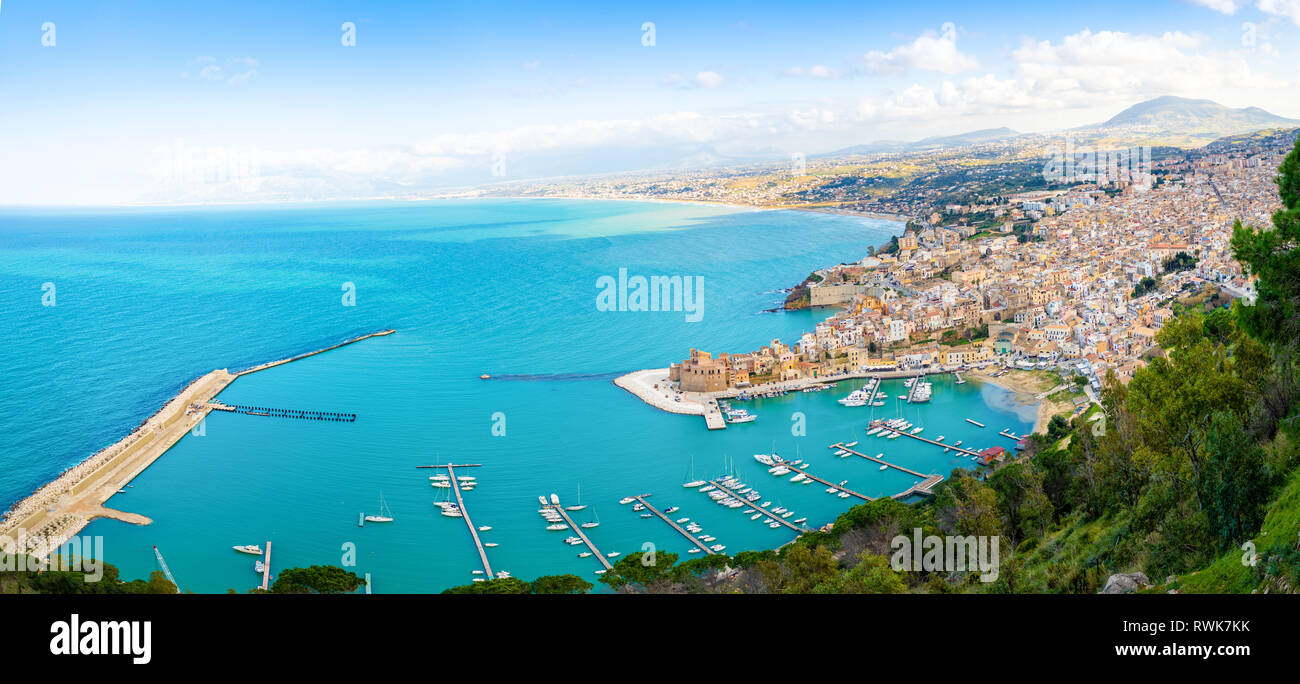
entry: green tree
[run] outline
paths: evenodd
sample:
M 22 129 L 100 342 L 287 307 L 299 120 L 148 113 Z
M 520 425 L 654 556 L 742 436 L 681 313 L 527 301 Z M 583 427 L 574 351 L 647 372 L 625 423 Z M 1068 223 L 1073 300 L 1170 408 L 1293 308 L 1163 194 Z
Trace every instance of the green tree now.
M 676 553 L 658 551 L 658 552 L 638 552 L 627 555 L 616 563 L 599 581 L 616 590 L 627 592 L 663 593 L 671 589 L 674 575 L 674 565 L 679 557 Z
M 288 568 L 281 571 L 270 588 L 270 593 L 283 594 L 344 594 L 356 591 L 363 582 L 362 578 L 351 572 L 335 566 L 314 565 L 307 568 Z
M 531 584 L 533 594 L 581 594 L 589 592 L 595 585 L 573 574 L 564 574 L 538 577 Z
M 884 556 L 863 553 L 859 557 L 859 562 L 851 569 L 821 582 L 812 589 L 812 593 L 829 594 L 883 594 L 904 593 L 908 589 L 905 575 L 893 570 Z
M 1300 336 L 1300 251 L 1296 251 L 1300 243 L 1300 141 L 1284 160 L 1275 179 L 1283 207 L 1272 216 L 1273 230 L 1260 230 L 1253 227 L 1245 227 L 1238 221 L 1234 226 L 1231 244 L 1236 258 L 1251 274 L 1258 276 L 1255 286 L 1257 294 L 1255 304 L 1241 307 L 1240 318 L 1244 328 L 1266 342 L 1293 345 Z

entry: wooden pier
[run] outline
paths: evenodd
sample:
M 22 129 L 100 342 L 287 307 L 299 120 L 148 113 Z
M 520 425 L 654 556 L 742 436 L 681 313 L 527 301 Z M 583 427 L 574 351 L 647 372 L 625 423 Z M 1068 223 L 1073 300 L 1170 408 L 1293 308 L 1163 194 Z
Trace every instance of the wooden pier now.
M 264 591 L 268 590 L 269 580 L 271 576 L 271 553 L 272 543 L 269 539 L 266 544 L 263 573 L 261 588 Z
M 562 505 L 554 504 L 548 504 L 544 507 L 557 511 L 570 527 L 590 550 L 593 555 L 599 560 L 605 570 L 609 570 L 613 567 L 608 560 L 582 530 L 579 525 L 574 522 Z
M 984 429 L 985 425 L 972 419 L 968 418 L 964 419 L 969 423 L 977 426 Z
M 721 484 L 717 481 L 709 480 L 708 483 L 723 492 L 752 508 L 757 512 L 761 513 L 775 522 L 780 523 L 790 529 L 800 533 L 810 531 L 807 527 L 799 527 L 776 514 L 772 513 L 758 505 L 745 499 L 744 496 L 736 492 Z
M 644 499 L 652 494 L 635 495 L 633 498 L 642 504 L 651 512 L 667 523 L 689 541 L 694 547 L 698 548 L 704 553 L 708 555 L 713 555 L 717 552 L 712 551 L 709 546 L 695 537 L 690 533 L 675 522 L 665 514 L 661 512 Z
M 842 442 L 829 445 L 828 449 L 842 449 L 852 454 L 877 463 L 906 473 L 922 479 L 930 476 L 913 470 L 855 450 L 844 446 Z
M 455 495 L 460 512 L 468 528 L 479 555 L 488 580 L 495 578 L 492 570 L 483 544 L 479 537 L 478 532 L 465 505 L 461 494 L 460 483 L 454 473 L 454 468 L 482 467 L 478 464 L 449 464 L 443 465 L 437 465 L 415 466 L 419 468 L 447 469 L 451 487 Z
M 874 498 L 860 493 L 838 484 L 826 480 L 812 474 L 784 460 L 778 460 L 774 462 L 793 471 L 801 474 L 810 479 L 865 501 L 873 501 Z
M 1003 431 L 999 431 L 999 435 L 1009 438 L 1018 442 L 1026 436 L 1018 436 L 1006 429 L 1001 430 Z
M 895 432 L 903 436 L 908 437 L 924 442 L 932 444 L 936 446 L 972 456 L 980 456 L 979 452 L 930 439 L 905 431 L 882 425 L 883 430 Z M 925 475 L 909 471 L 921 477 L 925 477 Z
M 891 499 L 900 500 L 912 495 L 933 496 L 932 487 L 943 480 L 943 476 L 935 474 L 928 477 L 923 481 L 903 491 L 891 496 Z

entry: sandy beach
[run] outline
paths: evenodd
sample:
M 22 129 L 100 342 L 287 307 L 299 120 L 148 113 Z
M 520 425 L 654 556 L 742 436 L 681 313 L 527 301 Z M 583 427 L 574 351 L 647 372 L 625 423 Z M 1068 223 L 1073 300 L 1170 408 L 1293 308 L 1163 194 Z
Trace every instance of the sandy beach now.
M 1014 370 L 1000 377 L 993 377 L 991 373 L 984 370 L 972 370 L 967 372 L 966 377 L 988 382 L 1013 392 L 1021 404 L 1038 404 L 1036 421 L 1033 429 L 1035 433 L 1044 432 L 1049 422 L 1054 415 L 1070 412 L 1075 407 L 1064 390 L 1047 398 L 1040 398 L 1040 394 L 1053 389 L 1055 384 L 1043 371 L 1034 371 Z

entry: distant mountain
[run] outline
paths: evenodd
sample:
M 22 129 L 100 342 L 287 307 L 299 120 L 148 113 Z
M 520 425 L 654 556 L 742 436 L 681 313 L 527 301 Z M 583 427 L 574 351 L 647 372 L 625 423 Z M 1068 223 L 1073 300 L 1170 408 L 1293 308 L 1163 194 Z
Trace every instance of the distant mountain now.
M 984 129 L 955 135 L 931 137 L 912 142 L 892 141 L 877 141 L 845 148 L 817 156 L 826 157 L 920 151 L 951 147 L 969 146 L 1013 138 L 1022 134 L 1012 129 L 1003 126 L 1002 128 Z
M 1210 100 L 1164 96 L 1133 105 L 1103 123 L 1085 127 L 1085 129 L 1140 129 L 1152 131 L 1184 133 L 1201 133 L 1210 132 L 1220 135 L 1229 135 L 1237 133 L 1268 128 L 1292 126 L 1300 124 L 1300 120 L 1279 117 L 1258 107 L 1230 108 Z
M 955 147 L 993 142 L 1016 137 L 1021 133 L 1006 127 L 983 129 L 956 135 L 925 138 L 909 145 L 910 149 L 928 149 L 946 147 Z

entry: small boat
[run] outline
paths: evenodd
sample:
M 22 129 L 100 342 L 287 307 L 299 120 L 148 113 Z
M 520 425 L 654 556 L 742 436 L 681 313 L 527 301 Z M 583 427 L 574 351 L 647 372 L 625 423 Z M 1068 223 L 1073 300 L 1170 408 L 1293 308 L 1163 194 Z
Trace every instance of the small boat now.
M 881 465 L 879 468 L 880 471 L 884 471 L 888 469 L 888 466 L 886 465 Z
M 839 491 L 837 488 L 833 487 L 828 487 L 826 490 L 827 493 L 835 494 Z
M 539 501 L 541 506 L 545 507 L 549 506 L 548 502 L 544 496 L 539 495 Z M 433 479 L 435 478 L 431 478 L 429 479 Z
M 499 543 L 491 542 L 485 542 L 484 545 L 486 547 L 497 547 Z
M 261 560 L 256 560 L 255 563 L 254 569 L 256 573 L 261 574 L 265 572 L 265 563 Z
M 606 554 L 607 557 L 612 558 L 617 556 L 621 553 L 617 551 L 613 551 Z
M 679 507 L 675 506 L 667 508 L 664 512 L 667 514 L 671 514 L 677 512 L 679 509 Z
M 751 520 L 756 520 L 762 517 L 762 513 L 756 513 L 750 517 Z
M 552 493 L 550 496 L 550 503 L 553 505 L 559 505 L 559 500 L 556 494 Z
M 126 493 L 125 489 L 118 489 L 117 492 L 118 493 L 122 494 Z
M 849 498 L 850 494 L 846 492 L 841 492 L 838 496 L 843 499 L 844 498 Z
M 244 546 L 237 546 L 231 547 L 236 551 L 242 553 L 258 555 L 263 555 L 263 552 L 259 545 L 246 545 Z
M 476 575 L 480 575 L 484 574 L 484 570 L 473 570 L 472 569 L 471 574 Z
M 635 499 L 631 497 L 625 497 L 621 499 L 620 498 L 619 503 L 622 504 L 627 504 L 632 503 Z
M 486 374 L 482 374 L 478 377 L 480 377 L 480 379 L 485 380 L 490 379 L 490 375 Z
M 450 488 L 451 484 L 446 481 L 431 481 L 431 486 L 437 488 Z
M 855 447 L 858 443 L 859 442 L 855 440 L 855 441 L 846 444 L 843 446 L 850 448 Z
M 942 434 L 935 439 L 935 441 L 941 442 L 944 440 L 944 436 Z
M 767 508 L 770 506 L 771 502 L 769 501 L 765 501 L 761 503 L 761 508 Z
M 589 552 L 582 552 L 578 554 L 579 559 L 580 558 L 585 558 L 590 557 L 593 555 L 592 553 L 588 551 Z
M 600 524 L 598 516 L 593 509 L 592 511 L 593 519 L 589 521 L 581 523 L 580 527 L 587 529 L 598 527 Z
M 478 529 L 480 531 L 489 531 L 493 529 L 491 526 L 479 526 Z
M 652 514 L 648 513 L 644 513 L 639 517 L 645 518 L 649 518 L 653 517 Z
M 369 515 L 365 516 L 365 522 L 391 522 L 395 519 L 391 515 L 391 511 L 389 510 L 380 491 L 380 513 L 375 515 Z
M 606 570 L 602 568 L 603 569 L 598 569 L 594 571 L 594 574 L 601 575 L 605 574 Z
M 547 525 L 546 529 L 552 531 L 560 531 L 569 529 L 569 525 L 561 523 Z
M 805 522 L 806 522 L 807 518 L 806 517 L 802 517 L 793 521 L 794 524 L 801 524 Z
M 688 551 L 688 553 L 700 553 L 702 549 L 697 548 L 693 548 Z
M 684 524 L 690 521 L 690 517 L 684 517 L 679 519 L 678 520 L 677 518 L 676 523 L 680 524 Z

